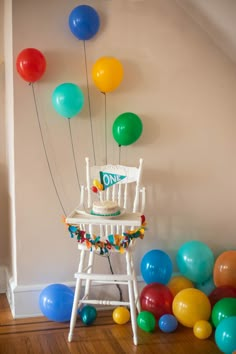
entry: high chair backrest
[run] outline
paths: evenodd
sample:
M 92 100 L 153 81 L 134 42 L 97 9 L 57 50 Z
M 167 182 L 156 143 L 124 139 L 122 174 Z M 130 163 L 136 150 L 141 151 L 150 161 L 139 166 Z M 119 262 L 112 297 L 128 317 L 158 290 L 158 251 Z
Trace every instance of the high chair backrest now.
M 132 167 L 120 165 L 114 165 L 110 164 L 101 166 L 90 166 L 89 158 L 86 158 L 86 188 L 87 200 L 82 201 L 87 204 L 86 207 L 91 208 L 94 199 L 107 200 L 115 200 L 121 208 L 123 208 L 132 212 L 143 212 L 145 205 L 145 199 L 144 190 L 140 189 L 143 163 L 143 159 L 139 159 L 139 167 Z M 140 193 L 142 193 L 141 199 L 140 197 Z

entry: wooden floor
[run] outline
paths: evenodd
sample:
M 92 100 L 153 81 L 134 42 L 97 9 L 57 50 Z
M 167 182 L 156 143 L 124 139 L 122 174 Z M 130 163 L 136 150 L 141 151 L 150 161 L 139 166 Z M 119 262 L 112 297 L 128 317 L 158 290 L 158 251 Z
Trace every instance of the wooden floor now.
M 79 319 L 77 323 L 73 342 L 69 343 L 67 341 L 69 323 L 62 323 L 52 322 L 43 317 L 13 320 L 5 294 L 0 294 L 0 353 L 3 354 L 51 354 L 65 354 L 69 353 L 90 354 L 136 353 L 178 354 L 218 354 L 222 353 L 216 347 L 213 335 L 210 339 L 204 340 L 197 339 L 193 334 L 191 329 L 179 326 L 175 332 L 170 334 L 161 333 L 158 329 L 153 333 L 147 333 L 139 329 L 139 346 L 134 346 L 132 340 L 132 333 L 130 323 L 125 325 L 118 325 L 113 322 L 111 311 L 99 311 L 97 318 L 93 325 L 87 327 L 83 325 Z

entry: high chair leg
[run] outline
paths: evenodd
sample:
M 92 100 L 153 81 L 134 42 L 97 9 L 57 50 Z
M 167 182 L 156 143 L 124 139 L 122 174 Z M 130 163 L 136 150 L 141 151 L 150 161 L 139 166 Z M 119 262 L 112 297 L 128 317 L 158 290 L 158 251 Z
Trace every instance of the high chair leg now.
M 130 308 L 131 322 L 133 333 L 133 339 L 134 345 L 138 345 L 137 325 L 137 321 L 136 319 L 137 315 L 136 312 L 136 308 L 134 294 L 134 280 L 132 279 L 130 280 L 128 280 L 128 289 Z M 128 250 L 126 254 L 127 270 L 127 274 L 131 276 L 132 275 L 131 258 L 129 251 Z

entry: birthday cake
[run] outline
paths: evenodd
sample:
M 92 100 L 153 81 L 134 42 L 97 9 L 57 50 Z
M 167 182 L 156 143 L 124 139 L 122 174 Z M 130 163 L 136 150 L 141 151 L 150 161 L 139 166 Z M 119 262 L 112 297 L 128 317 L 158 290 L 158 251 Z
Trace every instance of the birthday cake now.
M 92 215 L 101 216 L 116 216 L 120 214 L 120 208 L 117 203 L 117 202 L 109 200 L 104 200 L 106 201 L 94 201 L 92 207 L 91 213 Z

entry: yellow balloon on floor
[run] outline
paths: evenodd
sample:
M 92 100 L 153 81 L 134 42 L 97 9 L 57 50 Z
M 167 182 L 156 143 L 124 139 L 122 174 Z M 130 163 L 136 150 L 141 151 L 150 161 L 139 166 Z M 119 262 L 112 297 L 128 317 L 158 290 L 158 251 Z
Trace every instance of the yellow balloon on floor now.
M 211 305 L 209 300 L 207 296 L 201 291 L 197 289 L 193 288 L 189 288 L 180 291 L 174 298 L 172 306 L 173 313 L 179 322 L 184 326 L 192 328 L 198 320 L 208 320 L 211 314 Z
M 184 289 L 189 288 L 194 288 L 194 285 L 191 280 L 190 280 L 183 276 L 173 276 L 170 280 L 168 284 L 167 285 L 168 287 L 171 291 L 174 297 L 175 297 L 177 293 Z
M 103 57 L 99 59 L 98 59 L 93 66 L 92 71 L 92 76 L 94 83 L 99 90 L 104 93 L 110 92 L 115 90 L 120 84 L 123 78 L 123 67 L 120 61 L 113 57 Z
M 205 339 L 209 338 L 212 332 L 212 327 L 210 323 L 208 321 L 204 320 L 200 320 L 195 323 L 193 328 L 193 332 L 196 337 L 200 339 Z
M 115 308 L 113 312 L 113 320 L 118 324 L 123 324 L 127 323 L 130 319 L 130 314 L 129 310 L 125 307 L 120 306 L 116 308 Z

